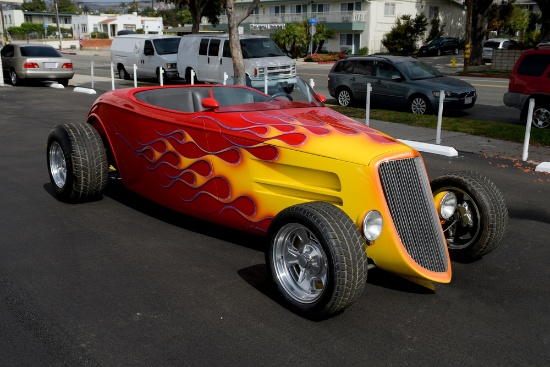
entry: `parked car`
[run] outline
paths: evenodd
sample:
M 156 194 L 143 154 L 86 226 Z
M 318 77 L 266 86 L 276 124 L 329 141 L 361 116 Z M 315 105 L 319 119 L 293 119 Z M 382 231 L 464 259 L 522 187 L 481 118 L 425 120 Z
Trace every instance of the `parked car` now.
M 340 105 L 347 106 L 354 101 L 366 101 L 367 82 L 371 84 L 372 90 L 370 97 L 373 104 L 387 105 L 409 109 L 412 113 L 421 114 L 431 113 L 438 110 L 440 90 L 445 90 L 444 110 L 461 110 L 473 107 L 477 98 L 476 89 L 470 84 L 462 80 L 444 75 L 436 69 L 423 61 L 410 57 L 373 55 L 353 57 L 340 60 L 333 66 L 328 76 L 328 89 L 331 96 L 335 97 Z
M 234 75 L 234 71 L 228 34 L 193 34 L 181 37 L 177 59 L 177 67 L 181 76 L 185 76 L 186 81 L 191 82 L 191 71 L 195 72 L 195 81 L 218 83 L 224 83 L 224 73 L 231 79 Z M 240 40 L 245 71 L 250 80 L 252 86 L 263 86 L 266 74 L 269 76 L 269 80 L 280 79 L 280 80 L 296 78 L 296 62 L 285 55 L 271 38 L 257 35 L 241 35 Z
M 134 72 L 134 65 L 136 65 L 136 70 L 137 76 L 144 77 L 152 77 L 157 79 L 160 83 L 161 77 L 165 80 L 170 81 L 178 78 L 179 76 L 177 69 L 177 56 L 179 44 L 181 37 L 152 34 L 126 34 L 114 38 L 111 45 L 110 53 L 112 62 L 118 72 L 120 79 L 130 79 Z M 160 76 L 162 71 L 164 76 Z
M 442 176 L 429 183 L 421 155 L 409 146 L 324 106 L 320 97 L 300 79 L 294 79 L 292 91 L 285 94 L 288 84 L 281 85 L 269 95 L 245 86 L 221 85 L 186 85 L 121 89 L 102 94 L 91 107 L 86 123 L 61 124 L 53 128 L 47 140 L 47 164 L 52 187 L 59 200 L 77 202 L 100 198 L 110 175 L 116 175 L 126 188 L 173 210 L 240 230 L 258 234 L 266 238 L 266 263 L 273 279 L 289 308 L 308 317 L 325 317 L 342 311 L 359 297 L 365 285 L 368 268 L 374 265 L 393 273 L 445 283 L 451 280 L 449 253 L 467 259 L 480 257 L 494 249 L 503 236 L 508 218 L 503 196 L 493 183 L 475 172 L 460 172 Z
M 493 39 L 489 39 L 483 43 L 482 57 L 483 61 L 487 61 L 488 62 L 492 61 L 493 49 L 507 49 L 519 46 L 518 42 L 512 39 L 504 38 L 495 38 Z
M 72 78 L 74 74 L 72 61 L 61 54 L 51 46 L 42 44 L 17 44 L 13 43 L 5 46 L 1 51 L 3 78 L 9 78 L 13 86 L 17 85 L 26 80 L 54 80 L 65 86 L 68 86 L 68 81 Z
M 436 55 L 441 56 L 442 54 L 449 53 L 458 54 L 460 49 L 462 48 L 459 38 L 449 37 L 440 37 L 435 39 L 420 47 L 418 54 L 419 56 Z
M 530 99 L 535 99 L 535 105 L 532 118 L 532 125 L 538 128 L 548 128 L 550 125 L 550 46 L 543 46 L 524 51 L 515 64 L 510 76 L 508 92 L 504 94 L 503 99 L 505 105 L 511 107 L 517 108 L 521 110 L 520 118 L 522 122 L 527 120 Z

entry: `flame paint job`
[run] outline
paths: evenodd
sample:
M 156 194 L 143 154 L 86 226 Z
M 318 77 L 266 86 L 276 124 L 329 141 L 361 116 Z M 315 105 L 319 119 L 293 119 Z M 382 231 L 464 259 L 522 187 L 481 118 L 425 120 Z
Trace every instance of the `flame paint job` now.
M 367 254 L 381 267 L 401 274 L 444 282 L 450 281 L 450 272 L 443 274 L 432 273 L 417 265 L 405 251 L 393 226 L 378 176 L 378 164 L 385 160 L 418 156 L 417 152 L 388 136 L 322 106 L 305 106 L 291 102 L 259 103 L 269 108 L 246 106 L 237 111 L 233 108 L 188 113 L 164 109 L 146 104 L 135 97 L 137 93 L 158 87 L 119 90 L 103 94 L 92 107 L 88 119 L 108 142 L 121 178 L 126 187 L 154 201 L 173 209 L 242 230 L 262 234 L 266 233 L 274 216 L 289 206 L 309 201 L 325 201 L 341 207 L 360 228 L 364 216 L 369 210 L 378 209 L 386 219 L 383 233 L 373 246 L 367 247 Z

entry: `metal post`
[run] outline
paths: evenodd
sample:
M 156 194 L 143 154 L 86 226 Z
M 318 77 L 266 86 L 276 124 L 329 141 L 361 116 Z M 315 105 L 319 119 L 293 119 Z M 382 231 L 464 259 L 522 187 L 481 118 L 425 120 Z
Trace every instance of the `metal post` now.
M 3 88 L 4 84 L 4 80 L 3 75 L 0 79 L 0 86 L 2 86 Z M 2 63 L 1 56 L 0 59 L 0 70 L 4 70 L 1 68 L 3 68 Z M 0 6 L 1 8 L 1 3 Z
M 440 145 L 441 141 L 441 137 L 442 117 L 443 110 L 445 95 L 445 91 L 441 89 L 440 93 L 439 104 L 438 113 L 438 117 L 436 133 L 436 145 Z
M 59 40 L 59 51 L 62 51 L 62 35 L 60 30 L 59 17 L 58 7 L 57 0 L 54 0 L 55 9 L 56 19 L 57 28 L 58 32 Z
M 372 91 L 372 88 L 371 83 L 367 83 L 366 98 L 366 119 L 365 124 L 368 126 L 370 126 L 370 95 Z
M 191 82 L 190 80 L 191 85 L 194 85 L 195 75 L 195 74 L 194 70 L 191 70 L 190 72 L 191 78 Z
M 115 90 L 115 82 L 114 71 L 113 66 L 114 68 L 113 62 L 110 63 L 111 67 L 110 69 L 111 73 L 111 78 L 112 86 L 112 90 Z
M 134 83 L 134 87 L 138 88 L 137 87 L 137 65 L 135 64 L 133 64 L 133 71 Z
M 314 84 L 314 80 L 312 77 L 310 80 L 310 85 L 312 89 L 314 89 L 315 83 Z
M 264 93 L 267 94 L 268 94 L 268 76 L 267 67 L 265 68 L 264 79 Z
M 464 63 L 464 67 L 463 71 L 466 72 L 468 71 L 470 55 L 471 33 L 472 22 L 473 6 L 473 0 L 465 0 L 466 8 L 466 19 L 465 40 Z
M 91 60 L 91 88 L 94 89 L 94 62 L 95 61 Z
M 223 85 L 226 85 L 227 83 L 228 75 L 225 71 L 224 74 L 223 81 Z
M 531 98 L 529 101 L 528 115 L 527 117 L 526 128 L 522 158 L 523 161 L 526 161 L 528 157 L 528 149 L 530 137 L 530 133 L 532 124 L 533 113 L 535 105 L 535 99 Z
M 164 77 L 163 79 L 164 69 L 162 68 L 160 68 L 159 73 L 160 82 L 160 86 L 163 86 L 164 84 L 164 79 L 163 81 Z

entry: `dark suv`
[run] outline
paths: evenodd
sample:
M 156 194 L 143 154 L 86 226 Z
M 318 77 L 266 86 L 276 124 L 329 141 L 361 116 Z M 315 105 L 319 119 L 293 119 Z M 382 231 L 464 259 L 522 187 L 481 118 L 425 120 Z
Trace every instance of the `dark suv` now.
M 477 97 L 475 88 L 470 84 L 457 78 L 447 77 L 430 65 L 413 57 L 391 56 L 381 56 L 373 55 L 352 57 L 340 60 L 332 68 L 328 76 L 328 89 L 331 96 L 335 97 L 340 105 L 346 106 L 355 100 L 365 101 L 368 82 L 372 86 L 371 99 L 372 104 L 382 104 L 409 109 L 409 111 L 418 114 L 432 113 L 438 110 L 440 90 L 445 92 L 444 110 L 461 110 L 473 107 Z
M 458 54 L 461 47 L 461 44 L 458 38 L 450 37 L 439 37 L 420 47 L 419 52 L 418 51 L 419 56 L 436 55 L 440 56 L 445 53 L 449 53 Z
M 521 110 L 520 117 L 522 121 L 526 121 L 529 105 L 529 99 L 535 98 L 535 106 L 532 123 L 534 127 L 542 128 L 546 128 L 550 126 L 550 46 L 540 46 L 540 47 L 523 52 L 517 61 L 510 76 L 509 87 L 509 91 L 504 94 L 503 101 L 506 106 L 517 108 Z

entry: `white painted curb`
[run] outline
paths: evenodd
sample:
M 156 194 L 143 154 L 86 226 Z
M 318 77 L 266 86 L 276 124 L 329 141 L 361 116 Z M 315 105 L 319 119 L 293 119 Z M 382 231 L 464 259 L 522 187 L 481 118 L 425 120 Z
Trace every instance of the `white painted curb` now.
M 75 87 L 74 90 L 74 92 L 76 92 L 88 94 L 96 94 L 96 91 L 94 89 L 78 87 Z
M 549 172 L 550 174 L 550 162 L 542 162 L 536 167 L 535 171 L 540 172 Z
M 419 151 L 424 152 L 447 156 L 448 157 L 454 157 L 458 156 L 458 152 L 453 148 L 451 147 L 432 144 L 419 142 L 400 139 L 396 139 L 410 146 Z

